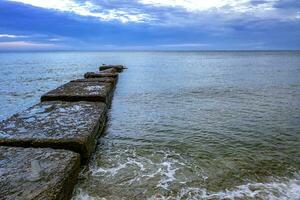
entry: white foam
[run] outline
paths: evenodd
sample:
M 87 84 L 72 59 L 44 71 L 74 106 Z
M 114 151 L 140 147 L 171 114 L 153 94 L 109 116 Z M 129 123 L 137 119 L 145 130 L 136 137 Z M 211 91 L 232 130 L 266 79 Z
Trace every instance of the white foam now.
M 294 178 L 296 179 L 292 179 L 285 181 L 277 181 L 266 183 L 250 183 L 243 185 L 238 186 L 232 190 L 228 190 L 216 192 L 209 192 L 204 188 L 182 188 L 177 196 L 164 196 L 160 194 L 156 194 L 149 198 L 149 200 L 168 199 L 168 200 L 191 199 L 201 199 L 205 200 L 212 199 L 228 199 L 232 200 L 239 199 L 257 199 L 280 200 L 300 200 L 300 179 Z
M 244 185 L 239 186 L 235 189 L 217 193 L 208 196 L 232 199 L 237 198 L 241 198 L 245 197 L 256 198 L 258 197 L 266 199 L 275 200 L 299 200 L 300 198 L 300 180 L 294 179 L 292 179 L 286 182 L 281 182 L 259 183 L 251 183 Z
M 283 200 L 300 200 L 300 173 L 292 179 L 283 178 L 271 179 L 272 181 L 261 183 L 252 182 L 235 187 L 227 190 L 213 192 L 206 189 L 205 184 L 198 187 L 188 187 L 191 180 L 191 173 L 186 176 L 183 174 L 188 168 L 198 178 L 204 180 L 208 178 L 199 166 L 195 170 L 193 164 L 179 154 L 167 149 L 163 151 L 156 151 L 141 155 L 133 148 L 128 149 L 124 148 L 116 151 L 111 151 L 101 156 L 102 164 L 95 162 L 90 166 L 91 174 L 97 180 L 101 178 L 106 179 L 102 184 L 113 183 L 117 190 L 125 190 L 128 188 L 135 188 L 144 187 L 146 183 L 149 184 L 149 188 L 155 188 L 156 194 L 150 193 L 146 194 L 150 200 L 165 199 L 171 200 L 190 199 L 258 199 Z M 128 175 L 124 180 L 124 173 Z
M 123 151 L 113 152 L 112 151 L 113 155 L 109 155 L 106 159 L 102 157 L 102 159 L 106 160 L 108 165 L 104 165 L 100 166 L 96 165 L 90 167 L 92 176 L 96 176 L 113 177 L 118 178 L 119 175 L 122 175 L 121 171 L 131 169 L 132 178 L 126 181 L 130 185 L 135 184 L 139 184 L 140 181 L 145 182 L 151 179 L 157 180 L 156 187 L 168 190 L 171 184 L 177 180 L 176 172 L 184 167 L 186 164 L 183 162 L 184 158 L 182 158 L 180 154 L 174 152 L 167 149 L 163 151 L 156 152 L 148 157 L 138 155 L 135 149 L 124 149 Z M 182 184 L 189 180 L 186 179 L 188 178 L 180 177 L 184 179 L 180 183 Z
M 159 174 L 161 174 L 162 169 L 160 168 L 155 172 L 150 174 L 142 175 L 142 177 L 145 177 L 152 178 Z
M 92 171 L 92 175 L 95 176 L 101 176 L 103 174 L 107 174 L 111 176 L 115 176 L 120 170 L 126 168 L 126 167 L 128 163 L 124 163 L 122 164 L 118 164 L 120 165 L 110 168 L 106 169 L 101 167 L 99 168 L 95 168 L 91 169 Z
M 168 161 L 164 161 L 162 164 L 162 165 L 164 168 L 163 172 L 165 172 L 162 174 L 162 178 L 157 186 L 157 187 L 161 187 L 167 190 L 168 190 L 169 184 L 177 179 L 175 177 L 176 171 L 180 168 L 173 168 L 172 165 L 174 164 Z M 167 178 L 164 178 L 165 177 Z
M 145 171 L 145 169 L 144 165 L 140 162 L 139 162 L 134 159 L 129 159 L 129 163 L 132 164 L 134 164 L 139 167 L 141 171 Z
M 100 198 L 102 199 L 92 197 L 90 196 L 85 192 L 81 189 L 79 189 L 78 192 L 78 194 L 73 197 L 72 200 L 105 200 L 105 198 Z

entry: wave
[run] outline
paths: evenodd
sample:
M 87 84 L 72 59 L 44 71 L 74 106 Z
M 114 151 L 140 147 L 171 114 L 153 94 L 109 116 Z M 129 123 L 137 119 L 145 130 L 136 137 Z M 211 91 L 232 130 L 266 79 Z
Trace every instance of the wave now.
M 194 186 L 189 186 L 191 176 L 182 175 L 182 170 L 190 168 L 193 176 L 197 176 L 197 179 L 202 179 L 204 183 L 208 177 L 200 168 L 193 170 L 191 164 L 186 159 L 176 152 L 166 149 L 162 151 L 153 152 L 155 159 L 149 153 L 146 157 L 138 154 L 135 149 L 127 149 L 120 151 L 114 151 L 101 156 L 102 159 L 108 161 L 103 163 L 99 166 L 97 163 L 93 162 L 90 166 L 89 170 L 90 174 L 90 178 L 101 182 L 100 187 L 107 185 L 109 182 L 109 191 L 119 191 L 120 199 L 130 199 L 131 192 L 138 188 L 144 187 L 145 191 L 140 199 L 157 200 L 182 200 L 186 199 L 191 200 L 199 199 L 208 200 L 217 200 L 222 199 L 237 200 L 242 199 L 251 200 L 257 199 L 280 200 L 300 200 L 300 172 L 296 173 L 292 178 L 284 178 L 280 177 L 271 179 L 267 182 L 249 182 L 245 184 L 237 186 L 233 188 L 214 192 L 207 189 L 204 185 Z M 108 194 L 97 194 L 100 196 L 94 196 L 79 185 L 73 200 L 93 200 L 116 199 L 117 197 L 105 196 Z M 127 198 L 121 195 L 125 193 Z M 123 178 L 126 173 L 126 180 Z M 83 174 L 85 177 L 87 174 Z
M 223 199 L 229 200 L 244 199 L 251 200 L 257 199 L 280 200 L 300 200 L 300 179 L 290 179 L 289 181 L 283 182 L 256 183 L 250 183 L 243 185 L 238 186 L 232 190 L 228 190 L 216 192 L 210 192 L 203 188 L 182 188 L 177 196 L 165 196 L 160 194 L 156 194 L 149 198 L 149 200 L 171 200 L 194 199 L 212 200 Z
M 161 194 L 156 194 L 146 199 L 149 200 L 197 200 L 195 199 L 204 200 L 217 200 L 221 199 L 232 200 L 238 200 L 242 199 L 253 200 L 259 199 L 276 200 L 300 200 L 300 179 L 290 179 L 289 181 L 283 182 L 256 183 L 250 183 L 243 185 L 238 186 L 234 189 L 230 190 L 215 192 L 210 192 L 203 188 L 190 188 L 192 187 L 182 188 L 176 196 L 165 196 Z M 72 200 L 107 200 L 110 198 L 96 197 L 92 197 L 86 192 L 80 189 L 76 196 Z

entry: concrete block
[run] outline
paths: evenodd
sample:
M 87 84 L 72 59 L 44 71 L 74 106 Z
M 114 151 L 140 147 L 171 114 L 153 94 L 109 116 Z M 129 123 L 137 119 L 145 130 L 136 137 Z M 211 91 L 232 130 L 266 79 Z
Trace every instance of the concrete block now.
M 122 72 L 124 69 L 128 69 L 124 66 L 122 65 L 103 65 L 99 67 L 100 72 L 101 71 L 106 70 L 112 68 L 116 69 L 118 72 Z
M 95 82 L 106 83 L 110 83 L 115 86 L 117 82 L 117 79 L 115 78 L 107 77 L 103 77 L 101 78 L 94 78 L 80 79 L 70 81 L 72 82 Z
M 119 70 L 115 68 L 107 68 L 109 69 L 102 70 L 99 72 L 104 73 L 119 73 Z
M 0 146 L 0 199 L 13 200 L 30 200 L 34 199 L 39 200 L 66 200 L 71 198 L 72 192 L 77 180 L 78 174 L 80 170 L 80 158 L 79 154 L 65 150 L 57 150 L 46 148 L 41 149 L 39 148 L 34 148 L 6 147 Z
M 105 126 L 107 109 L 106 104 L 94 102 L 66 102 L 52 101 L 50 102 L 42 102 L 18 114 L 16 114 L 4 121 L 0 122 L 0 145 L 3 146 L 28 147 L 38 147 L 71 150 L 80 154 L 84 163 L 95 149 L 96 141 Z
M 84 78 L 101 78 L 105 77 L 118 78 L 118 74 L 116 73 L 110 73 L 94 72 L 88 72 L 84 74 Z
M 102 102 L 106 103 L 110 105 L 113 93 L 114 86 L 113 85 L 109 83 L 99 82 L 70 82 L 68 83 L 63 85 L 41 96 L 41 101 L 84 101 L 97 102 Z

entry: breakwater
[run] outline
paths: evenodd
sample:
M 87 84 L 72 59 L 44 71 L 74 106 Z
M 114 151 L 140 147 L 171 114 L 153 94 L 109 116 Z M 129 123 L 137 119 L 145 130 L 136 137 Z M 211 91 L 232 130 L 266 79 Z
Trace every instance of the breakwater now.
M 45 94 L 41 98 L 41 102 L 20 113 L 16 114 L 0 123 L 0 159 L 1 165 L 0 176 L 0 198 L 7 199 L 69 199 L 72 193 L 80 169 L 80 165 L 87 162 L 95 148 L 97 139 L 101 134 L 105 126 L 107 115 L 107 111 L 111 104 L 113 93 L 117 83 L 119 73 L 123 71 L 125 67 L 121 65 L 104 65 L 100 67 L 99 72 L 89 72 L 84 75 L 84 79 L 73 80 Z

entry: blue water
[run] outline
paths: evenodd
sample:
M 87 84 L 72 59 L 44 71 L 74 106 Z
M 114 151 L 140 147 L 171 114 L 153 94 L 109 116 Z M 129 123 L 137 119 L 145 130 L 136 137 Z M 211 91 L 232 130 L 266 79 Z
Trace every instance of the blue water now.
M 96 71 L 100 64 L 124 64 L 129 68 L 120 77 L 109 116 L 109 120 L 105 136 L 100 139 L 97 149 L 89 165 L 82 170 L 78 184 L 74 193 L 74 199 L 300 199 L 300 52 L 46 52 L 42 53 L 0 53 L 0 102 L 1 120 L 38 102 L 42 94 L 72 79 L 81 78 L 86 71 Z

